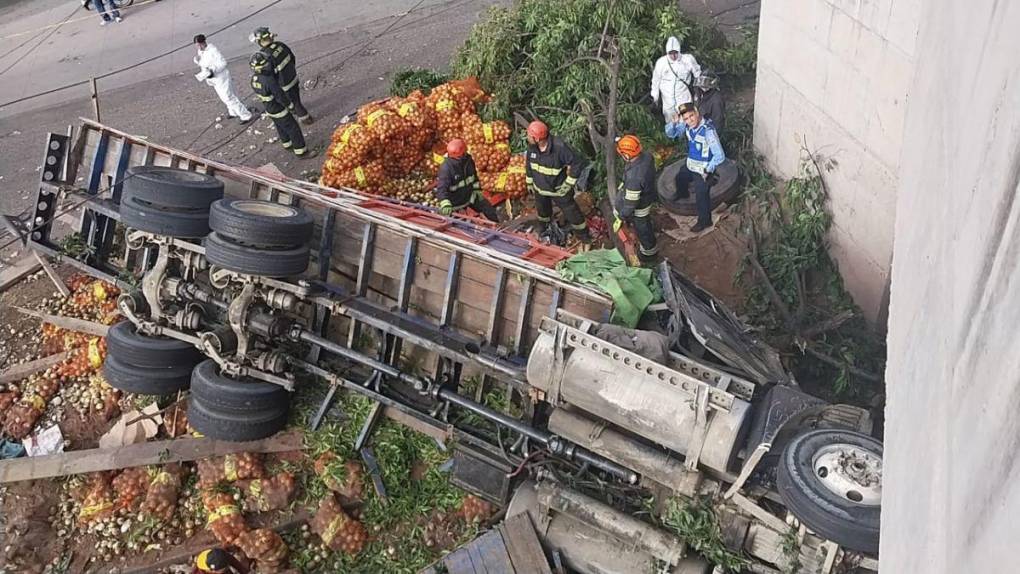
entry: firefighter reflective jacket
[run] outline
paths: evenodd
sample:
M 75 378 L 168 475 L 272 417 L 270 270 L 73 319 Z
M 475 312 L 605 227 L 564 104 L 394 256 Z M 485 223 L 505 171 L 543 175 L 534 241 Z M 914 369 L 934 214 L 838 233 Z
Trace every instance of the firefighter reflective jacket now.
M 251 87 L 263 105 L 267 114 L 272 118 L 281 118 L 289 113 L 290 100 L 280 85 L 275 76 L 271 75 L 267 69 L 259 73 L 253 74 L 251 81 Z
M 291 49 L 284 42 L 274 41 L 267 46 L 261 48 L 261 51 L 269 58 L 273 71 L 276 75 L 283 90 L 289 91 L 297 84 L 296 59 Z
M 472 203 L 481 191 L 481 186 L 473 159 L 468 153 L 463 158 L 446 158 L 440 167 L 435 192 L 436 197 L 441 201 L 449 201 L 455 210 L 461 209 Z
M 622 182 L 620 186 L 623 196 L 617 198 L 617 209 L 622 219 L 629 219 L 633 217 L 647 217 L 658 196 L 656 188 L 656 173 L 654 159 L 650 152 L 642 151 L 637 158 L 632 161 L 626 162 Z
M 547 150 L 541 151 L 537 144 L 529 144 L 527 149 L 526 180 L 530 188 L 541 195 L 550 196 L 562 196 L 567 194 L 576 183 L 581 171 L 584 166 L 580 157 L 571 150 L 569 146 L 559 138 L 554 136 L 549 136 Z

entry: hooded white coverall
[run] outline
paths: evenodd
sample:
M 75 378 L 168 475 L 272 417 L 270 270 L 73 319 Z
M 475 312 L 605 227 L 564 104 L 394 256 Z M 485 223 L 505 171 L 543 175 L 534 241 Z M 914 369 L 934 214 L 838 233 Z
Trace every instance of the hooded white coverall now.
M 664 119 L 667 123 L 671 122 L 678 105 L 692 101 L 692 96 L 686 82 L 692 84 L 701 74 L 701 69 L 693 55 L 680 53 L 681 44 L 677 38 L 671 36 L 666 43 L 666 54 L 658 59 L 653 70 L 651 85 L 651 96 L 655 102 L 661 102 Z M 671 51 L 679 52 L 676 60 L 671 59 L 669 55 Z
M 242 121 L 248 121 L 251 117 L 251 113 L 235 93 L 225 58 L 215 46 L 207 43 L 205 49 L 199 51 L 198 55 L 192 60 L 202 69 L 195 77 L 200 81 L 204 80 L 207 84 L 213 87 L 219 97 L 227 107 L 229 115 L 238 118 Z

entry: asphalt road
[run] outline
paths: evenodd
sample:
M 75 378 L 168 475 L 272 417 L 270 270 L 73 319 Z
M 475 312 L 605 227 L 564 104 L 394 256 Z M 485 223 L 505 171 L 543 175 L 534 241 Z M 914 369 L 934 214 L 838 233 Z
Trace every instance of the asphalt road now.
M 385 95 L 393 72 L 410 66 L 443 67 L 487 6 L 509 3 L 504 0 L 439 0 L 409 1 L 356 2 L 332 0 L 283 0 L 255 19 L 209 39 L 232 59 L 230 69 L 241 98 L 249 97 L 247 59 L 253 48 L 246 42 L 250 27 L 268 24 L 296 51 L 303 88 L 302 99 L 318 121 L 304 131 L 311 146 L 323 150 L 340 119 L 363 102 Z M 191 47 L 172 56 L 100 83 L 102 122 L 151 140 L 241 165 L 257 166 L 272 162 L 290 176 L 320 169 L 322 158 L 300 161 L 271 140 L 277 134 L 267 119 L 256 121 L 246 129 L 225 118 L 226 111 L 211 88 L 194 80 Z M 48 56 L 32 55 L 7 72 L 11 75 L 23 67 L 51 69 L 55 77 L 36 81 L 34 90 L 83 77 L 72 75 L 76 65 L 93 72 L 143 60 L 165 51 L 175 43 L 190 42 L 193 34 L 221 27 L 253 9 L 270 4 L 273 0 L 208 2 L 196 0 L 164 0 L 127 14 L 123 23 L 100 27 L 95 19 L 73 23 L 75 28 L 62 28 L 50 38 L 63 44 L 59 51 L 46 50 Z M 0 213 L 16 214 L 29 209 L 33 200 L 46 132 L 63 132 L 80 116 L 92 116 L 91 105 L 82 92 L 63 102 L 0 117 Z M 26 30 L 25 21 L 37 22 L 42 13 L 66 15 L 68 2 L 38 0 L 9 9 L 23 16 L 17 26 L 0 10 L 0 38 L 11 29 Z M 85 33 L 104 40 L 82 50 L 110 58 L 108 62 L 69 64 L 60 56 Z M 0 77 L 0 99 L 28 90 L 4 75 Z M 141 46 L 131 50 L 127 38 L 137 38 Z M 1 47 L 26 40 L 22 37 L 4 41 Z M 18 77 L 27 83 L 29 74 L 22 72 Z

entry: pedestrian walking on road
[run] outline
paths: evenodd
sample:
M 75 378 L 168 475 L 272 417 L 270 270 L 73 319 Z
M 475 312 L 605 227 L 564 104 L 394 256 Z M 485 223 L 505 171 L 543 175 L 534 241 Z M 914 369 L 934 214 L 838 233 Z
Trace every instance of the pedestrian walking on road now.
M 253 32 L 249 38 L 253 43 L 257 43 L 262 53 L 266 55 L 272 63 L 273 72 L 290 101 L 293 107 L 291 109 L 298 120 L 305 124 L 311 124 L 314 120 L 302 103 L 300 97 L 300 83 L 296 72 L 297 67 L 296 58 L 292 50 L 284 43 L 275 39 L 276 35 L 270 32 L 269 27 L 260 27 Z
M 660 103 L 665 123 L 669 123 L 678 105 L 692 101 L 691 89 L 695 81 L 701 74 L 701 68 L 693 55 L 681 53 L 681 44 L 677 38 L 671 36 L 667 41 L 665 48 L 666 54 L 659 58 L 656 62 L 653 70 L 650 94 L 655 103 Z
M 727 159 L 717 133 L 711 121 L 703 118 L 693 103 L 680 104 L 671 121 L 665 125 L 666 136 L 674 140 L 685 134 L 688 141 L 688 154 L 685 166 L 678 171 L 675 182 L 677 197 L 689 197 L 689 189 L 694 189 L 698 220 L 691 230 L 696 233 L 712 226 L 710 188 L 719 180 L 715 169 Z M 674 198 L 662 198 L 668 202 Z
M 226 60 L 218 49 L 213 45 L 209 44 L 203 34 L 194 36 L 194 42 L 197 46 L 198 54 L 193 60 L 196 65 L 200 67 L 200 72 L 194 76 L 199 81 L 204 81 L 215 89 L 216 93 L 227 108 L 229 117 L 238 119 L 241 124 L 246 124 L 252 120 L 252 114 L 244 103 L 239 99 L 234 90 Z
M 82 0 L 83 7 L 87 10 L 91 10 L 93 5 L 102 18 L 100 25 L 104 26 L 111 21 L 122 22 L 123 20 L 117 7 L 113 0 Z M 109 3 L 110 12 L 108 14 L 106 3 Z
M 614 207 L 619 218 L 614 223 L 614 232 L 618 232 L 622 221 L 632 224 L 640 243 L 639 256 L 642 262 L 646 264 L 651 263 L 658 253 L 657 239 L 651 216 L 652 208 L 658 198 L 656 187 L 656 172 L 654 159 L 648 151 L 643 150 L 639 139 L 632 135 L 626 135 L 617 140 L 616 149 L 625 162 L 624 172 L 620 188 L 623 193 L 622 197 L 618 196 Z
M 449 215 L 457 211 L 470 207 L 492 221 L 498 221 L 498 214 L 496 210 L 482 194 L 481 185 L 473 158 L 467 152 L 466 143 L 461 139 L 452 139 L 447 146 L 447 157 L 441 165 L 438 173 L 435 194 L 440 201 L 439 212 L 443 215 Z
M 547 126 L 543 121 L 531 121 L 527 129 L 526 183 L 535 196 L 536 209 L 539 221 L 546 225 L 544 236 L 550 232 L 549 226 L 553 215 L 553 204 L 559 207 L 574 233 L 582 243 L 582 250 L 587 250 L 591 242 L 586 219 L 574 197 L 574 189 L 583 166 L 581 158 L 560 138 L 550 135 Z
M 276 76 L 272 70 L 271 61 L 263 52 L 256 52 L 251 58 L 249 63 L 253 71 L 251 82 L 251 87 L 263 105 L 266 113 L 272 120 L 279 135 L 280 141 L 284 148 L 291 150 L 298 157 L 304 159 L 316 156 L 315 152 L 307 150 L 305 140 L 300 126 L 291 111 L 294 107 L 279 83 Z

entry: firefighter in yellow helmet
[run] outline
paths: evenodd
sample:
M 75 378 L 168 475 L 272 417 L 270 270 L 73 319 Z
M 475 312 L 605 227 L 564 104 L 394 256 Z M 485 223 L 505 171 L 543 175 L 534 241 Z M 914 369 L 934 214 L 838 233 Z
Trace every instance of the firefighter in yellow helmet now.
M 249 569 L 228 552 L 219 548 L 214 548 L 199 553 L 196 558 L 193 574 L 205 574 L 209 573 L 218 574 L 249 574 Z
M 657 199 L 655 162 L 650 152 L 643 150 L 639 139 L 632 135 L 625 135 L 617 140 L 616 149 L 625 162 L 623 178 L 619 188 L 622 195 L 617 195 L 617 203 L 614 207 L 619 219 L 614 225 L 618 231 L 620 220 L 631 223 L 640 243 L 639 256 L 644 263 L 652 262 L 658 254 L 658 249 L 655 231 L 651 216 L 651 210 Z
M 257 52 L 251 57 L 249 62 L 253 72 L 251 80 L 251 87 L 262 104 L 267 115 L 271 118 L 278 133 L 280 141 L 284 148 L 291 150 L 299 158 L 306 159 L 315 156 L 315 152 L 307 149 L 305 140 L 301 128 L 291 110 L 291 102 L 272 71 L 271 60 L 261 52 Z
M 302 104 L 300 96 L 300 82 L 297 75 L 297 66 L 296 57 L 291 49 L 284 43 L 276 39 L 276 35 L 270 31 L 268 27 L 259 27 L 249 36 L 249 40 L 259 46 L 260 50 L 271 62 L 273 72 L 290 101 L 292 114 L 303 124 L 313 124 L 313 118 Z

